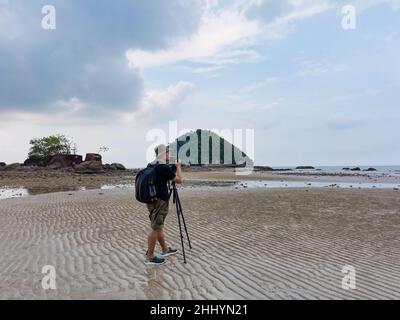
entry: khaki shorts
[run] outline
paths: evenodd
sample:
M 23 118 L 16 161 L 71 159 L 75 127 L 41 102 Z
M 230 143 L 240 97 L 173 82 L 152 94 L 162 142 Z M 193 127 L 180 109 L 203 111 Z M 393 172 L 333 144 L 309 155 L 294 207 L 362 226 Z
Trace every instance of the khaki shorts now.
M 157 230 L 162 229 L 163 226 L 166 218 L 168 214 L 169 206 L 169 201 L 165 201 L 160 199 L 156 199 L 155 201 L 147 205 L 150 214 L 149 216 L 151 223 L 151 227 L 153 230 Z

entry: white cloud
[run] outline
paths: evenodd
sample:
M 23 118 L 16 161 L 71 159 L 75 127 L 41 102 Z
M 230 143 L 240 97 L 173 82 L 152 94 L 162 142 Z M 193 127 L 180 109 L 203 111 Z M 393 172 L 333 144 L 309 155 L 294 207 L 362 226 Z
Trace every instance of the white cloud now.
M 203 13 L 200 25 L 197 31 L 187 38 L 173 39 L 170 43 L 169 48 L 162 50 L 154 51 L 137 48 L 128 50 L 126 55 L 131 67 L 150 68 L 184 62 L 204 63 L 214 65 L 223 65 L 257 61 L 263 57 L 253 47 L 266 39 L 278 39 L 286 37 L 292 30 L 295 22 L 335 9 L 339 14 L 341 6 L 348 4 L 355 5 L 359 12 L 376 5 L 387 4 L 397 10 L 400 6 L 400 0 L 345 0 L 283 0 L 278 2 L 270 0 L 242 0 L 230 1 L 228 6 L 225 1 L 209 0 L 203 0 Z
M 220 70 L 223 67 L 219 66 L 213 66 L 211 67 L 200 67 L 192 69 L 190 70 L 193 72 L 197 74 L 206 74 L 213 73 Z
M 131 49 L 127 51 L 126 55 L 131 67 L 148 68 L 174 64 L 182 61 L 186 62 L 201 63 L 213 65 L 223 65 L 259 61 L 263 56 L 254 49 L 255 45 L 266 39 L 281 38 L 287 35 L 293 22 L 313 16 L 331 9 L 332 5 L 325 1 L 314 1 L 306 2 L 298 0 L 290 0 L 284 1 L 285 5 L 281 6 L 277 9 L 272 6 L 273 13 L 271 18 L 265 21 L 260 17 L 252 17 L 249 12 L 273 3 L 259 0 L 255 1 L 236 1 L 230 6 L 222 6 L 220 1 L 205 1 L 204 12 L 198 30 L 188 38 L 175 39 L 171 41 L 168 49 L 155 51 L 148 51 L 141 49 Z
M 281 38 L 287 35 L 291 23 L 323 12 L 332 7 L 324 1 L 312 2 L 311 4 L 300 1 L 287 0 L 289 10 L 282 13 L 278 12 L 271 20 L 265 21 L 249 17 L 248 13 L 252 9 L 256 9 L 264 5 L 264 1 L 243 1 L 235 1 L 230 7 L 224 7 L 217 1 L 207 1 L 204 10 L 200 25 L 197 31 L 191 37 L 172 40 L 168 49 L 155 51 L 148 51 L 141 49 L 131 49 L 127 51 L 126 55 L 131 67 L 149 68 L 173 64 L 182 61 L 215 65 L 222 65 L 256 61 L 262 59 L 262 55 L 252 48 L 266 38 Z
M 8 120 L 4 125 L 8 125 L 11 123 L 28 123 L 39 126 L 64 126 L 99 125 L 114 123 L 118 121 L 121 112 L 117 110 L 113 111 L 107 110 L 98 106 L 85 103 L 75 97 L 67 100 L 59 100 L 53 103 L 51 108 L 39 112 L 30 110 L 6 110 L 1 113 L 1 117 Z
M 157 119 L 165 119 L 172 116 L 176 116 L 179 111 L 179 105 L 194 91 L 195 87 L 192 83 L 182 81 L 178 83 L 170 86 L 164 90 L 155 90 L 147 92 L 144 96 L 137 111 L 131 114 L 124 114 L 124 120 L 129 122 L 133 120 L 145 118 L 152 120 Z
M 206 10 L 203 15 L 200 27 L 193 35 L 188 38 L 178 40 L 172 43 L 169 49 L 158 51 L 147 51 L 140 49 L 135 49 L 127 51 L 127 57 L 131 65 L 142 68 L 147 68 L 176 63 L 180 61 L 185 61 L 218 64 L 226 64 L 233 63 L 244 60 L 251 60 L 258 59 L 259 55 L 254 50 L 238 50 L 242 45 L 247 46 L 253 37 L 259 34 L 260 30 L 258 22 L 249 20 L 241 13 L 237 11 L 225 10 L 220 11 Z
M 323 0 L 312 1 L 292 0 L 282 1 L 280 10 L 276 9 L 275 15 L 271 14 L 272 9 L 268 10 L 271 5 L 272 8 L 272 1 L 261 1 L 257 1 L 257 6 L 259 6 L 261 12 L 265 11 L 270 13 L 268 19 L 264 20 L 264 23 L 262 31 L 260 35 L 260 39 L 279 39 L 284 38 L 293 30 L 293 26 L 295 22 L 326 12 L 334 7 L 331 4 Z M 262 16 L 258 15 L 258 19 L 263 20 Z M 248 10 L 254 10 L 251 6 Z M 262 10 L 261 7 L 265 7 Z

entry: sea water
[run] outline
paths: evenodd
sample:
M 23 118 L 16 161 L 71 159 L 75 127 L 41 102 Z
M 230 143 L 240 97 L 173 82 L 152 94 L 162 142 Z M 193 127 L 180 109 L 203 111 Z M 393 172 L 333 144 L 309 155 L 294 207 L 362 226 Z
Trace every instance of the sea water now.
M 346 174 L 353 173 L 355 174 L 360 173 L 367 173 L 371 174 L 376 173 L 383 173 L 393 175 L 400 176 L 400 166 L 365 166 L 352 165 L 348 166 L 318 166 L 314 167 L 315 169 L 298 170 L 296 167 L 283 167 L 285 166 L 277 167 L 273 167 L 273 169 L 289 169 L 293 171 L 287 171 L 289 174 L 290 172 L 297 173 L 311 173 L 315 174 L 322 173 L 348 173 Z M 358 167 L 362 170 L 359 171 L 343 170 L 345 168 L 353 169 Z M 378 171 L 365 171 L 369 169 L 369 168 L 373 168 Z

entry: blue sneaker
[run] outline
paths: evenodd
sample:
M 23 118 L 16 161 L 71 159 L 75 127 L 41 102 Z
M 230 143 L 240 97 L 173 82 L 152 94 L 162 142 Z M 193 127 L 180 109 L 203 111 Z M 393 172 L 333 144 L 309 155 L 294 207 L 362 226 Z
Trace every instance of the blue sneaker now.
M 165 263 L 165 259 L 157 257 L 154 257 L 150 260 L 145 260 L 144 264 L 145 263 L 147 265 L 163 265 Z
M 162 258 L 168 257 L 168 256 L 176 254 L 178 250 L 176 248 L 172 248 L 170 247 L 166 253 L 161 253 L 160 256 Z

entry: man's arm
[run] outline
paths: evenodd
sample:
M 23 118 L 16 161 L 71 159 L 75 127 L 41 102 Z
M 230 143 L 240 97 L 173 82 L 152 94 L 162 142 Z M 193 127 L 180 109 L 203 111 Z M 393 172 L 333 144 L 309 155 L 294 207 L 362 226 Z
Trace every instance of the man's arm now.
M 172 181 L 178 184 L 181 184 L 183 182 L 182 175 L 182 164 L 181 160 L 178 160 L 176 164 L 176 166 L 177 170 L 176 175 L 174 179 Z

